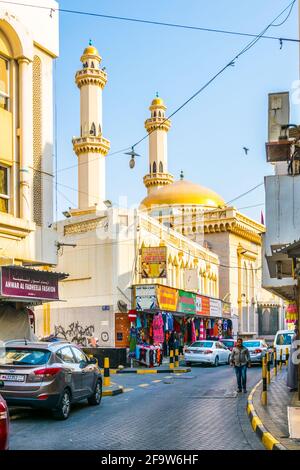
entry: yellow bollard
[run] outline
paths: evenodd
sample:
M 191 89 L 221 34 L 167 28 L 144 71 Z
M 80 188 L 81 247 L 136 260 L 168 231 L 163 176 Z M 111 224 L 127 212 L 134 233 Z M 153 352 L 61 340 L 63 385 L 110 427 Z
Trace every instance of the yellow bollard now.
M 262 405 L 267 405 L 267 361 L 266 357 L 263 357 L 262 364 L 262 374 L 263 386 L 263 390 L 261 396 L 261 401 Z
M 274 350 L 274 375 L 276 378 L 277 374 L 277 356 L 276 347 Z
M 266 354 L 267 370 L 267 382 L 269 385 L 271 381 L 270 368 L 270 354 L 268 351 Z
M 105 357 L 107 358 L 104 358 L 104 386 L 110 386 L 110 375 L 109 362 L 109 358 Z
M 290 348 L 286 347 L 286 354 L 285 365 L 288 366 L 289 356 L 289 349 Z
M 175 368 L 177 367 L 178 369 L 179 365 L 179 350 L 177 349 L 175 349 Z
M 280 372 L 282 369 L 282 347 L 280 350 L 279 368 Z
M 174 369 L 174 351 L 172 348 L 170 351 L 170 366 L 169 364 L 170 369 Z

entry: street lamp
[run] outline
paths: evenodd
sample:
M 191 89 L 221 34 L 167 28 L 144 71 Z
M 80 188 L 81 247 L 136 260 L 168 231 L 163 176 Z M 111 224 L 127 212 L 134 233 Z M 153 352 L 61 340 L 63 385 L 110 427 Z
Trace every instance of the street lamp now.
M 125 154 L 131 156 L 131 160 L 130 158 L 129 165 L 130 169 L 133 169 L 135 166 L 135 157 L 139 157 L 142 155 L 137 154 L 134 149 L 134 146 L 132 146 L 130 152 L 126 152 Z

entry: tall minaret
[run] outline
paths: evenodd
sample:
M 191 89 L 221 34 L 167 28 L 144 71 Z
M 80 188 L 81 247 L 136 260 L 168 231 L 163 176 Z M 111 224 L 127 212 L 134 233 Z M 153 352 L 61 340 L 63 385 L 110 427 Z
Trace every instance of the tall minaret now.
M 73 145 L 74 151 L 78 157 L 78 208 L 81 210 L 103 208 L 103 201 L 105 201 L 105 157 L 108 153 L 110 148 L 110 142 L 102 136 L 102 91 L 107 81 L 107 75 L 104 70 L 100 67 L 101 59 L 97 49 L 90 42 L 89 46 L 85 49 L 81 59 L 83 66 L 76 74 L 75 80 L 77 85 L 80 90 L 80 113 L 81 129 L 80 138 L 73 138 Z
M 153 100 L 149 109 L 151 112 L 151 117 L 145 121 L 145 127 L 149 134 L 149 173 L 144 178 L 144 183 L 148 191 L 148 195 L 154 188 L 158 188 L 173 183 L 174 179 L 172 175 L 168 173 L 167 150 L 167 134 L 171 126 L 170 121 L 166 119 L 165 112 L 167 108 L 166 107 L 163 100 L 157 96 L 154 100 Z

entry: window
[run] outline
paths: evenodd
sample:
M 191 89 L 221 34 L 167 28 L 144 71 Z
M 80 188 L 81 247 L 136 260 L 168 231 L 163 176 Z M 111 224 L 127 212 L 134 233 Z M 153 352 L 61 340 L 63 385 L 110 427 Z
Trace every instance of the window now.
M 17 366 L 32 365 L 34 366 L 39 365 L 43 365 L 48 363 L 50 356 L 50 351 L 46 350 L 31 349 L 21 348 L 7 348 L 0 357 L 0 365 Z
M 157 166 L 155 161 L 153 164 L 153 173 L 155 173 L 156 175 L 157 171 Z
M 163 173 L 163 164 L 161 161 L 159 164 L 159 172 L 162 173 Z
M 6 212 L 7 214 L 9 207 L 8 208 L 9 199 L 9 171 L 8 167 L 0 166 L 0 212 Z
M 9 64 L 8 60 L 7 60 L 0 56 L 0 108 L 7 110 L 9 110 Z
M 88 363 L 87 358 L 83 352 L 78 349 L 73 347 L 72 350 L 74 354 L 76 363 L 80 363 L 83 362 Z
M 57 355 L 63 362 L 68 363 L 75 363 L 75 360 L 72 351 L 70 347 L 64 347 L 57 352 Z
M 95 123 L 92 123 L 91 129 L 90 131 L 90 135 L 95 136 L 96 136 L 96 128 Z

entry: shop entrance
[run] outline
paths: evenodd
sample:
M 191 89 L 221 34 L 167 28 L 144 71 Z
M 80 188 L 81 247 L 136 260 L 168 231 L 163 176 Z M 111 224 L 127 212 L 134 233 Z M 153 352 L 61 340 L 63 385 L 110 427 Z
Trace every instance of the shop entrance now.
M 124 348 L 125 347 L 129 347 L 130 325 L 130 321 L 127 313 L 116 313 L 115 316 L 115 343 L 116 347 Z

